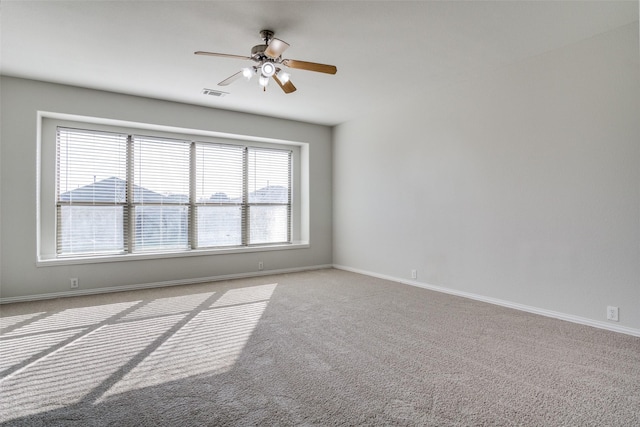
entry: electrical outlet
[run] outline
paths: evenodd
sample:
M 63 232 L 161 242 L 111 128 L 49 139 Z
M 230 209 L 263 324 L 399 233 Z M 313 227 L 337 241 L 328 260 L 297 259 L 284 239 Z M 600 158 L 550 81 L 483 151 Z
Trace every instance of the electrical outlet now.
M 79 287 L 79 279 L 77 278 L 70 278 L 70 287 L 71 289 L 75 289 Z
M 619 319 L 619 307 L 609 306 L 607 308 L 607 320 L 618 321 Z
M 417 270 L 413 269 L 412 271 L 411 269 L 411 278 L 413 279 L 417 279 Z
M 264 265 L 262 261 L 259 261 L 258 265 L 258 269 L 261 270 L 265 269 L 264 268 Z

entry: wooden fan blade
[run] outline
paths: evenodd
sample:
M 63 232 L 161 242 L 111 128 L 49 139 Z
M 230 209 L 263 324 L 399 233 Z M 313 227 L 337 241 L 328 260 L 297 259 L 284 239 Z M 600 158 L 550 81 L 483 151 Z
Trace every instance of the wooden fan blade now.
M 265 49 L 264 54 L 270 58 L 275 59 L 281 56 L 284 51 L 291 45 L 277 38 L 271 39 L 267 48 Z
M 197 51 L 193 54 L 200 55 L 204 55 L 220 57 L 239 59 L 247 60 L 251 60 L 253 58 L 246 56 L 237 55 L 218 53 L 202 51 Z
M 240 78 L 243 74 L 242 70 L 236 73 L 224 80 L 218 83 L 219 86 L 226 86 L 230 84 Z
M 336 66 L 309 62 L 290 59 L 284 59 L 281 64 L 291 68 L 300 69 L 331 74 L 336 74 L 337 70 Z
M 287 94 L 291 93 L 297 90 L 297 89 L 292 83 L 290 80 L 283 84 L 279 78 L 274 74 L 272 77 L 281 88 Z

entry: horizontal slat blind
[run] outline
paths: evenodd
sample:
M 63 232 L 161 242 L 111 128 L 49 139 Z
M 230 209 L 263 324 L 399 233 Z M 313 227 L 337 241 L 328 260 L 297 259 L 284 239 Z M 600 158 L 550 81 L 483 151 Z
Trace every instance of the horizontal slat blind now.
M 58 200 L 69 203 L 78 202 L 103 203 L 125 203 L 126 157 L 126 148 L 127 136 L 122 134 L 58 128 L 58 186 Z
M 57 252 L 62 255 L 103 253 L 125 251 L 124 234 L 126 194 L 126 166 L 127 136 L 122 134 L 73 129 L 58 127 L 57 132 Z
M 221 143 L 202 142 L 59 127 L 57 131 L 56 207 L 57 211 L 57 250 L 60 255 L 162 251 L 282 243 L 291 242 L 291 151 Z
M 242 244 L 243 176 L 243 156 L 244 148 L 239 146 L 196 143 L 195 179 L 196 183 L 197 241 L 197 247 L 235 246 Z
M 248 147 L 248 174 L 249 244 L 257 244 L 290 242 L 291 188 L 291 151 Z
M 133 136 L 133 183 L 131 187 L 134 213 L 134 251 L 181 249 L 188 249 L 189 188 L 190 142 L 142 136 Z

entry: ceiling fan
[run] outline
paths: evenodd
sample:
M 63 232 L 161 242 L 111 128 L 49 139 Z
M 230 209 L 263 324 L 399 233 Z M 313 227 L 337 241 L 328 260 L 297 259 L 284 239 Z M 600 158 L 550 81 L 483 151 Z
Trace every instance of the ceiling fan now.
M 255 45 L 251 50 L 251 56 L 247 56 L 200 51 L 193 52 L 197 55 L 205 55 L 229 58 L 251 60 L 257 64 L 251 67 L 247 67 L 218 83 L 219 86 L 227 86 L 241 77 L 249 79 L 254 75 L 259 75 L 259 83 L 265 91 L 270 78 L 273 78 L 286 94 L 294 92 L 296 88 L 290 80 L 288 73 L 281 69 L 280 65 L 295 69 L 299 69 L 331 74 L 336 74 L 337 70 L 336 66 L 290 59 L 282 59 L 281 55 L 290 45 L 282 40 L 273 37 L 275 32 L 268 30 L 261 30 L 260 35 L 265 44 Z

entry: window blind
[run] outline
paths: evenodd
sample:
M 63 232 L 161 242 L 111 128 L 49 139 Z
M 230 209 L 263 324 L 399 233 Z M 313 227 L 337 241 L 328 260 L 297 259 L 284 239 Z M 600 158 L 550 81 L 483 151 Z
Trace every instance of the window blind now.
M 196 143 L 196 163 L 195 170 L 196 192 L 196 247 L 236 246 L 243 244 L 243 208 L 245 201 L 243 188 L 244 172 L 244 148 L 239 146 Z
M 127 136 L 123 134 L 63 128 L 57 128 L 57 135 L 57 253 L 62 254 L 79 254 L 109 252 L 121 252 L 125 250 L 124 227 L 125 221 Z
M 249 244 L 279 243 L 290 241 L 291 193 L 291 151 L 249 147 L 247 163 L 248 203 Z
M 190 142 L 140 136 L 134 136 L 131 156 L 133 165 L 133 179 L 129 190 L 132 194 L 134 226 L 134 251 L 154 250 L 185 249 L 189 247 L 188 231 L 190 170 Z
M 282 243 L 291 242 L 291 185 L 292 151 L 284 150 L 146 136 L 57 127 L 56 201 L 57 205 L 57 249 L 59 255 L 151 252 Z

